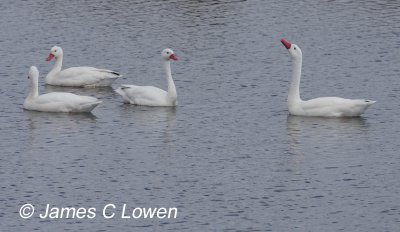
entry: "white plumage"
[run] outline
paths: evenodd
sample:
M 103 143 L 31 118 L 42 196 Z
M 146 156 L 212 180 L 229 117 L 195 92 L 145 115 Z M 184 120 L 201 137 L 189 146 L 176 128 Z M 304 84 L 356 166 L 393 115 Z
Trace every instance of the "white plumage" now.
M 29 110 L 48 112 L 88 112 L 92 111 L 95 107 L 101 103 L 101 101 L 94 97 L 86 96 L 82 96 L 70 93 L 60 92 L 55 92 L 39 95 L 38 88 L 38 83 L 39 73 L 38 69 L 34 65 L 30 69 L 28 78 L 32 80 L 32 85 L 31 90 L 28 96 L 25 100 L 23 105 L 24 109 Z
M 62 70 L 63 55 L 63 51 L 61 47 L 54 46 L 51 50 L 47 59 L 45 60 L 49 61 L 53 58 L 57 59 L 53 68 L 46 77 L 46 84 L 60 86 L 85 87 L 101 87 L 110 86 L 117 78 L 121 76 L 120 74 L 114 71 L 105 69 L 99 69 L 91 67 L 73 67 Z
M 175 85 L 172 77 L 170 65 L 170 60 L 178 60 L 171 49 L 163 49 L 162 56 L 167 77 L 168 87 L 168 91 L 163 90 L 159 88 L 152 86 L 123 85 L 119 88 L 115 90 L 119 95 L 121 95 L 125 103 L 136 104 L 134 105 L 157 106 L 177 106 L 177 94 Z
M 299 91 L 302 63 L 302 53 L 300 48 L 296 44 L 291 44 L 282 38 L 281 42 L 288 50 L 292 58 L 293 66 L 293 75 L 288 97 L 288 105 L 289 113 L 293 115 L 306 116 L 335 117 L 347 117 L 360 116 L 370 106 L 376 101 L 361 99 L 348 99 L 337 97 L 322 97 L 304 101 L 300 97 L 300 89 Z

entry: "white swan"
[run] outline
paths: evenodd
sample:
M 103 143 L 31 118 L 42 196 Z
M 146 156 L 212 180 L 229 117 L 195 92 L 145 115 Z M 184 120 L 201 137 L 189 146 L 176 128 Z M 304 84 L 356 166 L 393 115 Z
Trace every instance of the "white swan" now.
M 92 111 L 95 107 L 101 103 L 97 98 L 86 96 L 81 96 L 70 93 L 59 92 L 55 92 L 39 95 L 38 90 L 38 85 L 39 71 L 35 66 L 31 66 L 29 72 L 28 79 L 31 79 L 32 83 L 31 91 L 27 97 L 24 102 L 23 108 L 27 110 L 39 111 L 48 112 L 88 112 Z
M 121 95 L 125 103 L 136 104 L 134 105 L 157 106 L 177 106 L 177 94 L 174 82 L 172 78 L 170 63 L 170 60 L 177 60 L 177 58 L 172 50 L 167 48 L 162 51 L 162 55 L 164 66 L 166 73 L 168 85 L 168 92 L 156 87 L 150 86 L 123 85 L 119 88 L 114 91 Z
M 51 48 L 51 50 L 46 61 L 51 61 L 54 57 L 56 61 L 53 68 L 46 77 L 46 84 L 60 86 L 85 87 L 101 87 L 110 86 L 117 78 L 121 76 L 119 73 L 110 70 L 104 69 L 99 69 L 91 67 L 73 67 L 66 69 L 62 70 L 63 55 L 63 51 L 61 47 L 55 46 Z
M 372 105 L 375 101 L 360 99 L 347 99 L 336 97 L 324 97 L 303 101 L 300 97 L 300 89 L 299 91 L 302 63 L 302 52 L 298 46 L 290 43 L 284 39 L 281 39 L 282 44 L 287 48 L 292 58 L 293 66 L 292 80 L 291 83 L 288 98 L 288 105 L 289 113 L 293 115 L 306 116 L 335 117 L 345 117 L 360 116 L 368 107 Z

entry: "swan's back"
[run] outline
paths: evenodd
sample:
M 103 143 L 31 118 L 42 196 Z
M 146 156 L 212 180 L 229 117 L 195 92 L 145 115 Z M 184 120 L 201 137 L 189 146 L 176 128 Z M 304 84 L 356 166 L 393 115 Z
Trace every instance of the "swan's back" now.
M 46 83 L 52 85 L 75 86 L 95 87 L 98 86 L 110 86 L 115 80 L 121 76 L 119 73 L 111 70 L 103 69 L 99 69 L 91 67 L 71 67 L 61 71 L 53 77 L 46 78 Z
M 56 92 L 44 94 L 37 97 L 33 99 L 27 99 L 24 104 L 24 108 L 30 110 L 42 111 L 49 112 L 89 112 L 95 108 L 95 107 L 101 103 L 101 101 L 94 97 L 86 96 L 81 96 L 70 93 Z
M 116 88 L 116 92 L 121 95 L 126 103 L 134 104 L 138 105 L 159 106 L 172 106 L 176 105 L 176 99 L 168 98 L 168 92 L 156 87 L 152 86 L 147 86 L 125 85 L 121 85 L 123 86 L 117 89 Z
M 348 99 L 337 97 L 321 97 L 305 101 L 301 101 L 300 105 L 300 109 L 296 109 L 303 112 L 296 112 L 293 114 L 300 113 L 303 115 L 312 116 L 340 117 L 346 116 L 350 117 L 355 116 L 359 116 L 364 113 L 367 108 L 372 105 L 375 101 L 360 99 Z

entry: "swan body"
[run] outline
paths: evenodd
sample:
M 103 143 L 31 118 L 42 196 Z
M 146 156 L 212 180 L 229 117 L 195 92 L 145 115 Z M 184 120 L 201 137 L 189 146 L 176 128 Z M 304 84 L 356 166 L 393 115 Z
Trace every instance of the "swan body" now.
M 170 60 L 177 60 L 177 59 L 174 53 L 171 49 L 164 49 L 162 53 L 163 62 L 167 77 L 168 87 L 168 91 L 163 90 L 159 88 L 152 86 L 123 85 L 119 88 L 115 90 L 119 95 L 121 95 L 125 103 L 148 106 L 177 106 L 177 97 L 176 88 L 173 81 L 171 71 L 170 64 Z
M 70 93 L 60 92 L 55 92 L 39 95 L 38 90 L 38 83 L 39 73 L 38 69 L 34 65 L 30 69 L 28 77 L 32 81 L 32 85 L 30 93 L 24 102 L 23 108 L 27 110 L 39 111 L 48 112 L 88 112 L 92 111 L 95 107 L 101 103 L 98 99 L 93 97 L 87 96 L 82 96 Z
M 176 103 L 176 98 L 169 96 L 167 92 L 159 88 L 152 86 L 146 86 L 126 85 L 122 85 L 120 88 L 116 89 L 116 92 L 121 95 L 125 103 L 136 104 L 134 105 L 157 106 L 175 106 L 177 102 Z
M 375 101 L 360 99 L 348 99 L 337 97 L 322 97 L 304 101 L 300 97 L 300 89 L 299 91 L 302 63 L 302 52 L 298 46 L 290 43 L 283 39 L 280 41 L 288 50 L 292 58 L 293 68 L 292 79 L 288 97 L 288 105 L 289 113 L 293 115 L 304 116 L 334 117 L 352 117 L 359 116 L 366 111 L 368 107 L 372 105 Z
M 332 117 L 352 117 L 359 116 L 364 113 L 367 108 L 376 101 L 365 100 L 361 99 L 348 99 L 337 97 L 322 97 L 304 101 L 292 102 L 289 106 L 289 113 L 293 115 L 304 116 L 309 116 Z
M 53 68 L 46 77 L 46 84 L 60 86 L 83 87 L 101 87 L 110 86 L 117 78 L 121 76 L 120 74 L 114 71 L 105 69 L 99 69 L 91 67 L 73 67 L 66 69 L 62 70 L 63 52 L 61 47 L 54 46 L 51 50 L 46 60 L 49 61 L 55 58 L 56 60 L 55 64 Z

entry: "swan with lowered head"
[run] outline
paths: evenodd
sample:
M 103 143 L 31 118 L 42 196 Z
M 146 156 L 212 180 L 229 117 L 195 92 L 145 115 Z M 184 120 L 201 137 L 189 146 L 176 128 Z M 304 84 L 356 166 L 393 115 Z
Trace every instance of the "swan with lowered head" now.
M 35 66 L 31 66 L 29 72 L 28 77 L 32 82 L 31 90 L 28 96 L 24 102 L 23 108 L 27 110 L 39 111 L 48 112 L 88 112 L 92 111 L 95 107 L 101 103 L 98 99 L 93 97 L 87 96 L 82 96 L 70 93 L 60 92 L 55 92 L 39 95 L 38 89 L 38 85 L 39 71 Z
M 54 57 L 56 61 L 53 68 L 46 77 L 46 84 L 59 86 L 82 87 L 103 87 L 110 86 L 121 75 L 117 72 L 105 69 L 99 69 L 91 67 L 73 67 L 66 69 L 62 70 L 63 55 L 63 51 L 61 47 L 55 46 L 51 48 L 50 52 L 46 61 L 51 61 Z
M 170 60 L 177 60 L 177 58 L 172 50 L 167 48 L 162 51 L 162 56 L 164 67 L 166 72 L 166 76 L 168 84 L 168 91 L 165 91 L 159 88 L 152 86 L 123 85 L 120 88 L 116 89 L 116 92 L 121 95 L 125 103 L 136 104 L 134 105 L 157 106 L 177 106 L 177 94 L 175 85 L 172 76 L 171 71 Z
M 300 97 L 300 89 L 299 91 L 302 63 L 302 52 L 298 46 L 290 43 L 284 39 L 281 39 L 282 44 L 285 46 L 291 56 L 293 65 L 292 81 L 291 82 L 288 98 L 288 103 L 289 113 L 293 115 L 304 116 L 336 117 L 349 117 L 360 116 L 368 107 L 372 105 L 375 101 L 360 99 L 348 99 L 337 97 L 322 97 L 304 101 Z

